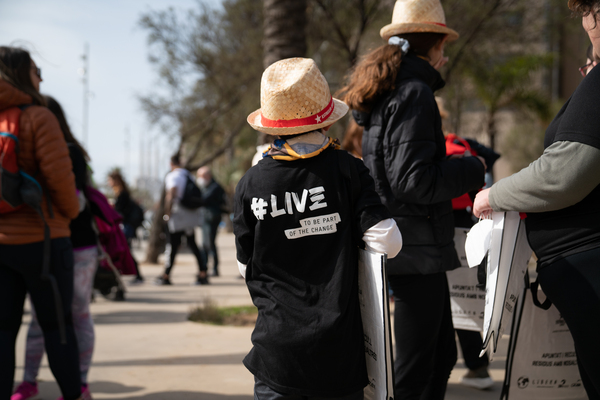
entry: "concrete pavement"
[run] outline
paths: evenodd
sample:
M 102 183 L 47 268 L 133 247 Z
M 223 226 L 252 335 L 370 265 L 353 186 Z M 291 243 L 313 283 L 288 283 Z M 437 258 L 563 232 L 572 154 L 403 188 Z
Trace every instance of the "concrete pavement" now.
M 188 310 L 208 298 L 223 306 L 252 304 L 243 280 L 238 278 L 233 235 L 221 232 L 218 237 L 221 265 L 221 277 L 212 278 L 209 286 L 193 286 L 197 269 L 193 256 L 187 252 L 178 255 L 172 274 L 173 286 L 155 286 L 152 281 L 163 271 L 160 265 L 140 264 L 146 281 L 143 285 L 129 286 L 125 302 L 108 301 L 98 294 L 91 308 L 95 323 L 96 345 L 89 380 L 92 394 L 95 399 L 167 400 L 182 399 L 222 400 L 253 400 L 253 376 L 242 366 L 242 359 L 251 347 L 250 337 L 252 327 L 217 326 L 191 322 L 186 319 Z M 457 382 L 466 371 L 461 358 L 454 368 L 447 391 L 446 399 L 498 399 L 504 372 L 505 357 L 497 357 L 491 364 L 490 371 L 495 384 L 491 391 L 481 391 L 463 387 Z M 60 393 L 44 357 L 41 368 L 38 399 L 57 399 Z M 22 381 L 25 336 L 29 319 L 28 313 L 24 318 L 17 342 L 17 367 L 15 382 Z M 507 342 L 505 338 L 501 344 L 505 350 Z M 136 251 L 138 259 L 143 259 L 142 254 Z M 132 278 L 124 277 L 126 283 Z M 504 349 L 498 354 L 506 354 Z

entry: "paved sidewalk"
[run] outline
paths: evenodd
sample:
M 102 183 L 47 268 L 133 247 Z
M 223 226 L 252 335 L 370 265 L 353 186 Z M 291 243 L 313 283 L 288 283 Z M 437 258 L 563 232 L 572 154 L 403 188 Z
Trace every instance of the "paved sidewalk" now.
M 189 309 L 207 297 L 221 305 L 247 305 L 251 303 L 243 280 L 238 278 L 233 235 L 221 232 L 218 237 L 221 265 L 221 277 L 212 278 L 209 286 L 193 286 L 197 269 L 193 256 L 188 252 L 178 255 L 172 274 L 173 286 L 155 286 L 152 281 L 163 272 L 160 265 L 142 264 L 142 273 L 147 280 L 143 285 L 129 286 L 125 302 L 112 302 L 99 295 L 91 306 L 96 332 L 96 347 L 89 377 L 91 391 L 95 399 L 169 400 L 182 399 L 222 400 L 253 400 L 253 376 L 242 366 L 242 359 L 251 347 L 250 336 L 253 328 L 216 326 L 191 322 L 186 319 Z M 498 399 L 504 372 L 504 357 L 497 357 L 491 364 L 491 373 L 496 385 L 489 392 L 466 388 L 458 384 L 459 378 L 467 372 L 460 358 L 450 378 L 446 399 Z M 44 357 L 41 368 L 38 399 L 53 400 L 61 396 Z M 28 313 L 24 318 L 17 342 L 17 368 L 15 382 L 22 381 L 25 336 L 29 319 Z M 500 343 L 506 349 L 506 339 Z M 138 259 L 144 259 L 137 251 Z M 127 283 L 132 277 L 124 277 Z

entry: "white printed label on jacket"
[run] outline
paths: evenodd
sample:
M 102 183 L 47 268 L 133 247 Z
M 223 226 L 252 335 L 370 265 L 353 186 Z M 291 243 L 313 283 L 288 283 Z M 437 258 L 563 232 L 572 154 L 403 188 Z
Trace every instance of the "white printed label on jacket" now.
M 331 234 L 337 232 L 337 224 L 341 221 L 339 213 L 333 213 L 331 214 L 312 217 L 300 220 L 301 228 L 289 229 L 284 231 L 287 238 L 290 239 L 295 239 L 307 236 Z
M 275 194 L 271 194 L 270 199 L 270 203 L 264 199 L 255 197 L 253 198 L 250 206 L 257 220 L 264 220 L 265 215 L 269 215 L 273 218 L 287 214 L 294 214 L 295 211 L 303 214 L 306 210 L 307 202 L 309 211 L 327 207 L 325 200 L 325 190 L 323 186 L 319 186 L 309 189 L 304 189 L 301 195 L 293 192 L 284 192 L 283 199 L 279 199 Z M 271 213 L 268 212 L 269 203 L 271 207 Z

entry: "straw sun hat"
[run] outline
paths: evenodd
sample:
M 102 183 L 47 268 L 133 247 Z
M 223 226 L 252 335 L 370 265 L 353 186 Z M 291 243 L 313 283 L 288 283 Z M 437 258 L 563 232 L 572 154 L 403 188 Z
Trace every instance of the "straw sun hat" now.
M 386 41 L 393 36 L 408 33 L 430 32 L 447 34 L 449 42 L 458 39 L 459 34 L 446 26 L 445 15 L 441 4 L 439 0 L 397 0 L 394 7 L 392 18 L 392 23 L 383 27 L 380 31 L 380 36 Z
M 348 107 L 345 103 L 331 96 L 328 83 L 312 59 L 302 58 L 289 58 L 277 62 L 268 67 L 263 73 L 261 83 L 261 108 L 250 114 L 247 119 L 248 123 L 256 130 L 272 135 L 289 135 L 307 132 L 328 126 L 340 119 L 347 113 Z

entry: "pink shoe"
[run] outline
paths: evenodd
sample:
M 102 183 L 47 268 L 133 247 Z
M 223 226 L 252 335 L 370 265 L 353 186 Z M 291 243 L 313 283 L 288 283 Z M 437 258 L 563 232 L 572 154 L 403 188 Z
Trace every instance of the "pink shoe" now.
M 93 400 L 91 394 L 89 390 L 89 386 L 87 385 L 82 385 L 81 388 L 81 394 L 79 399 L 82 400 Z M 64 400 L 62 396 L 57 399 L 58 400 Z M 11 398 L 11 400 L 15 400 L 13 399 Z
M 33 397 L 38 394 L 37 383 L 32 383 L 24 381 L 18 386 L 11 397 L 11 400 L 25 400 Z
M 80 399 L 83 400 L 93 400 L 89 389 L 89 385 L 88 385 L 83 386 L 82 384 L 81 391 L 81 395 Z

